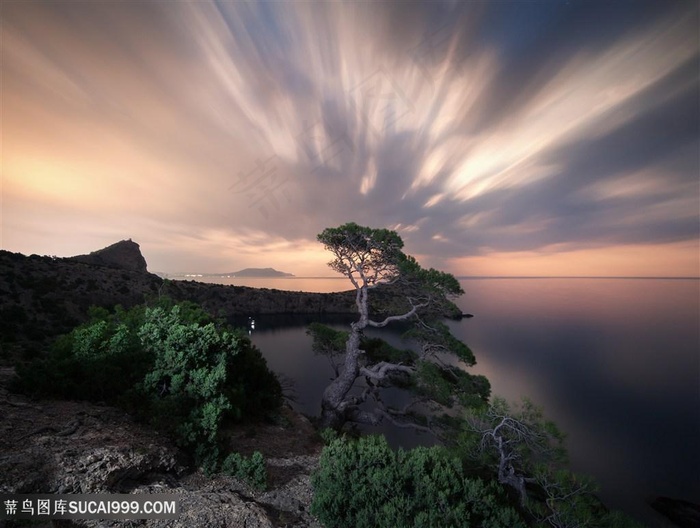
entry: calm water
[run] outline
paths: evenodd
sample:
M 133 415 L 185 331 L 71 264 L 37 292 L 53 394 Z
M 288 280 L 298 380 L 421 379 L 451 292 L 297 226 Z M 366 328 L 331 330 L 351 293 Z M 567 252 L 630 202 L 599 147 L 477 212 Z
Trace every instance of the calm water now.
M 449 323 L 455 335 L 471 346 L 478 361 L 473 371 L 488 376 L 494 393 L 515 401 L 526 395 L 545 409 L 545 413 L 566 432 L 572 470 L 594 476 L 601 486 L 601 495 L 610 506 L 624 510 L 652 526 L 669 526 L 644 503 L 645 498 L 663 494 L 700 503 L 700 281 L 693 279 L 470 279 L 460 281 L 466 293 L 457 301 L 462 310 L 476 315 L 473 319 Z M 276 321 L 258 318 L 251 337 L 265 355 L 271 368 L 296 380 L 299 409 L 308 414 L 318 415 L 321 392 L 334 373 L 327 359 L 313 356 L 303 317 Z M 235 284 L 304 291 L 338 291 L 348 288 L 343 279 L 244 279 Z M 387 430 L 394 442 L 408 447 L 427 440 L 414 434 Z

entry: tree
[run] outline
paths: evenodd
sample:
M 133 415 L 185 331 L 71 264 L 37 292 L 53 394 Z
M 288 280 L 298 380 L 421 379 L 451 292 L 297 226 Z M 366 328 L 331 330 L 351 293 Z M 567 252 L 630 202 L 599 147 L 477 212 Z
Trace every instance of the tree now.
M 492 403 L 488 406 L 469 413 L 464 421 L 465 433 L 461 440 L 461 446 L 469 458 L 481 460 L 487 466 L 494 467 L 499 483 L 510 486 L 518 493 L 521 505 L 525 506 L 527 499 L 526 484 L 536 481 L 535 474 L 542 474 L 541 468 L 561 463 L 565 460 L 564 437 L 553 422 L 545 420 L 541 410 L 526 399 L 519 408 L 511 408 L 503 398 L 494 398 Z
M 459 311 L 451 300 L 464 293 L 459 283 L 452 275 L 432 269 L 423 269 L 414 258 L 403 253 L 403 240 L 394 230 L 366 228 L 351 222 L 338 227 L 326 229 L 316 237 L 335 257 L 328 265 L 349 279 L 356 291 L 355 302 L 359 318 L 350 325 L 350 332 L 342 333 L 317 325 L 310 328 L 315 350 L 330 354 L 344 354 L 337 375 L 324 392 L 322 399 L 322 426 L 340 429 L 347 421 L 375 425 L 387 420 L 401 427 L 411 427 L 439 434 L 447 422 L 435 413 L 457 405 L 486 403 L 490 390 L 487 378 L 468 374 L 460 365 L 473 366 L 475 359 L 470 349 L 451 334 L 448 327 L 438 319 Z M 377 339 L 367 339 L 362 332 L 367 328 L 381 328 L 399 324 L 410 325 L 404 335 L 418 344 L 419 352 L 398 350 Z M 411 401 L 401 409 L 391 407 L 383 403 L 380 390 L 391 385 L 410 390 Z M 361 393 L 351 392 L 359 379 L 364 379 L 365 386 Z M 374 402 L 373 408 L 367 409 L 366 402 Z M 344 351 L 339 349 L 339 343 L 344 341 Z
M 175 305 L 170 309 L 146 308 L 144 323 L 137 329 L 141 346 L 154 357 L 152 366 L 139 387 L 141 393 L 151 401 L 151 409 L 159 411 L 161 425 L 172 430 L 181 445 L 195 450 L 196 459 L 201 462 L 217 451 L 224 424 L 244 419 L 260 418 L 279 407 L 282 399 L 281 388 L 275 376 L 267 367 L 266 361 L 246 336 L 239 331 L 217 327 L 214 322 L 191 322 L 182 305 Z
M 526 509 L 539 526 L 555 528 L 640 528 L 639 524 L 619 512 L 609 511 L 595 495 L 598 488 L 592 479 L 572 473 L 565 467 L 566 453 L 564 446 L 564 436 L 552 421 L 546 420 L 541 410 L 526 398 L 519 406 L 511 406 L 503 398 L 494 398 L 490 406 L 468 412 L 463 422 L 465 429 L 458 445 L 465 459 L 476 461 L 491 471 L 498 482 L 516 491 L 521 507 Z

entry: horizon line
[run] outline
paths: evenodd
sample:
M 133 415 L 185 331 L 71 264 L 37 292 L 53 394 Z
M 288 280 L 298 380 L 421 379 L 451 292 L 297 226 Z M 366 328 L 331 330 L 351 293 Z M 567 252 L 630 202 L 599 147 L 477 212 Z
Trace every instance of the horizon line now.
M 700 276 L 662 276 L 608 275 L 563 275 L 559 276 L 555 275 L 453 275 L 457 280 L 484 279 L 634 279 L 677 280 L 700 280 Z M 252 276 L 244 277 L 225 277 L 229 274 L 203 273 L 204 277 L 197 278 L 219 278 L 223 277 L 230 278 L 253 279 L 335 279 L 342 280 L 348 278 L 343 276 L 298 276 L 294 275 L 290 276 L 268 277 L 261 276 L 257 277 Z M 171 276 L 177 276 L 182 277 L 192 274 L 181 273 L 151 272 L 157 274 L 161 273 Z

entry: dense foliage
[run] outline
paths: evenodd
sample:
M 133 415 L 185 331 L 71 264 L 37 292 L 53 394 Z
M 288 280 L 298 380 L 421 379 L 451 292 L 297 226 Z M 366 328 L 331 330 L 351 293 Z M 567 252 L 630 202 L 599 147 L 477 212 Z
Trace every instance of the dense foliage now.
M 562 464 L 564 454 L 560 434 L 551 422 L 545 421 L 540 411 L 528 402 L 514 410 L 496 398 L 496 410 L 502 418 L 489 429 L 478 432 L 470 425 L 473 435 L 456 449 L 439 446 L 393 451 L 382 436 L 368 436 L 353 440 L 328 429 L 321 432 L 327 444 L 322 453 L 319 468 L 312 478 L 314 489 L 312 512 L 329 528 L 362 527 L 448 527 L 494 528 L 503 527 L 564 528 L 641 528 L 640 524 L 619 512 L 609 511 L 595 495 L 597 489 L 593 480 L 570 472 Z M 523 503 L 508 481 L 500 479 L 499 468 L 503 467 L 522 477 L 527 486 L 527 494 Z M 512 456 L 504 463 L 497 447 L 505 445 Z M 509 424 L 501 437 L 498 427 L 510 420 L 520 425 Z M 495 414 L 481 409 L 481 417 Z
M 545 419 L 541 410 L 528 400 L 524 400 L 520 406 L 510 406 L 503 398 L 494 398 L 488 407 L 469 410 L 463 423 L 463 431 L 459 439 L 458 444 L 465 457 L 492 469 L 500 483 L 509 486 L 518 492 L 521 502 L 524 506 L 527 499 L 526 484 L 532 481 L 532 475 L 541 468 L 554 468 L 560 466 L 565 460 L 564 437 L 553 422 Z
M 425 448 L 421 447 L 408 451 L 391 449 L 383 437 L 371 436 L 354 441 L 342 437 L 334 439 L 323 451 L 318 472 L 313 476 L 314 496 L 311 510 L 329 528 L 394 527 L 465 527 L 515 528 L 527 526 L 519 514 L 506 503 L 505 496 L 497 483 L 487 484 L 478 479 L 465 477 L 461 463 L 457 458 L 449 456 L 444 448 L 438 447 Z
M 144 320 L 146 307 L 140 306 L 127 311 L 118 306 L 113 315 L 103 308 L 91 308 L 90 320 L 67 334 L 58 338 L 48 356 L 38 358 L 28 364 L 21 364 L 17 366 L 18 379 L 14 387 L 18 390 L 35 396 L 94 401 L 116 404 L 130 390 L 141 381 L 152 365 L 154 358 L 141 346 L 136 332 Z
M 168 300 L 155 307 L 139 306 L 127 311 L 118 307 L 113 315 L 102 309 L 92 311 L 92 320 L 59 339 L 51 355 L 18 369 L 19 379 L 16 388 L 37 395 L 107 402 L 119 405 L 174 437 L 180 445 L 193 453 L 197 462 L 214 471 L 220 460 L 221 430 L 227 422 L 259 419 L 278 408 L 282 397 L 280 384 L 248 337 L 215 321 L 199 307 L 191 303 L 174 304 Z

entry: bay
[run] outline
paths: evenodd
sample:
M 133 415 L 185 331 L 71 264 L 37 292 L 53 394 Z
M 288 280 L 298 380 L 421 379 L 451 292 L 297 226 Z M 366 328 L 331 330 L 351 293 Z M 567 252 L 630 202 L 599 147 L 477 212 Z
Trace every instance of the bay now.
M 653 526 L 667 526 L 666 522 L 645 504 L 645 498 L 663 495 L 697 502 L 700 495 L 700 372 L 700 284 L 699 280 L 653 279 L 497 279 L 461 281 L 465 292 L 459 306 L 476 314 L 474 319 L 453 326 L 454 333 L 474 350 L 478 363 L 475 370 L 489 377 L 494 392 L 514 401 L 526 395 L 545 409 L 546 415 L 555 421 L 566 434 L 572 470 L 595 477 L 601 487 L 601 495 L 608 505 L 624 510 Z
M 661 495 L 698 502 L 700 495 L 700 333 L 700 282 L 696 279 L 501 278 L 460 279 L 465 295 L 456 301 L 463 311 L 475 314 L 475 318 L 449 322 L 454 334 L 473 349 L 478 364 L 470 371 L 486 375 L 491 382 L 493 394 L 515 401 L 527 396 L 566 432 L 571 469 L 594 477 L 601 486 L 600 495 L 609 506 L 622 510 L 654 527 L 670 526 L 646 504 L 645 499 Z M 308 415 L 319 415 L 321 393 L 334 374 L 328 359 L 313 355 L 310 338 L 304 333 L 310 317 L 256 317 L 254 330 L 244 322 L 272 369 L 294 379 L 297 393 L 297 408 Z M 344 279 L 232 279 L 227 283 L 299 291 L 341 291 L 349 288 Z M 383 426 L 376 431 L 385 434 L 393 444 L 408 447 L 431 442 L 427 436 Z M 401 344 L 397 333 L 388 333 L 393 344 Z M 332 325 L 342 329 L 347 321 L 331 320 Z

